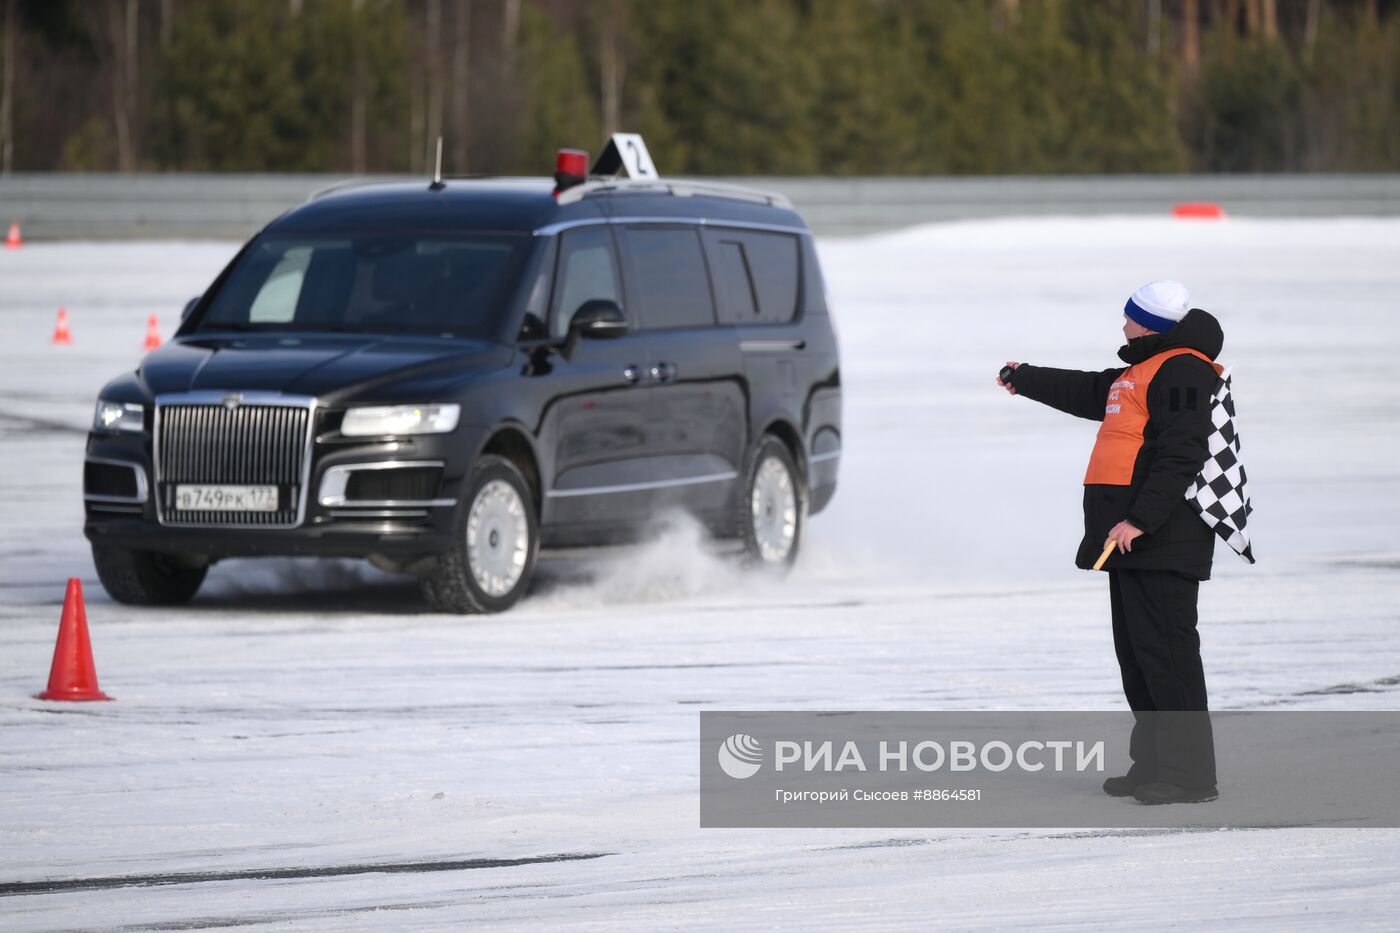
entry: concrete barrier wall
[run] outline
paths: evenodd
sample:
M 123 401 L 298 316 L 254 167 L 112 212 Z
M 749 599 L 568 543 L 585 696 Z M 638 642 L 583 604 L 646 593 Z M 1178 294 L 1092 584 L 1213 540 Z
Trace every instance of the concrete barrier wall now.
M 1234 216 L 1400 216 L 1400 175 L 1296 176 L 1122 176 L 927 178 L 742 178 L 722 179 L 787 194 L 818 234 L 855 235 L 931 222 L 985 217 L 1114 214 L 1166 215 L 1174 204 L 1185 201 L 1214 201 Z M 30 239 L 243 239 L 314 192 L 345 180 L 345 176 L 190 174 L 175 175 L 21 174 L 0 178 L 0 226 L 17 220 Z
M 1400 216 L 1400 175 L 1340 176 L 1229 176 L 1176 175 L 1166 176 L 989 177 L 985 178 L 736 179 L 779 190 L 793 200 L 815 230 L 830 235 L 859 234 L 929 222 L 992 217 L 1121 214 L 1167 216 L 1176 203 L 1196 201 L 1217 202 L 1231 216 Z

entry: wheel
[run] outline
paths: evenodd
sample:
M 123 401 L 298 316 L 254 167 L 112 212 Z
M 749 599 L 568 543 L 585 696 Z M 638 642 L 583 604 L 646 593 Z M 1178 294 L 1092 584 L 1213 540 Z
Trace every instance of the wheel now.
M 794 563 L 799 550 L 806 517 L 806 494 L 791 455 L 785 445 L 775 437 L 766 436 L 754 448 L 747 461 L 738 523 L 746 562 L 753 566 L 787 570 Z
M 536 512 L 528 484 L 516 466 L 502 457 L 482 456 L 474 467 L 457 514 L 451 550 L 439 557 L 434 568 L 421 580 L 423 593 L 433 611 L 457 613 L 494 613 L 509 609 L 527 590 L 537 557 L 539 540 Z
M 207 574 L 208 566 L 191 566 L 181 562 L 174 556 L 154 552 L 94 544 L 92 548 L 94 564 L 100 581 L 107 593 L 118 602 L 131 605 L 177 605 L 186 603 L 196 594 Z

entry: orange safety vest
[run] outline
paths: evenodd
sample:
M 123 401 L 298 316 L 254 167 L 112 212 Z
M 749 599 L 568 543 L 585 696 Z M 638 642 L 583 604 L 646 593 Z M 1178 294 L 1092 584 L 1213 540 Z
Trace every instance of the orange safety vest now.
M 1163 364 L 1173 357 L 1188 354 L 1210 363 L 1218 374 L 1223 369 L 1200 352 L 1187 348 L 1178 348 L 1157 354 L 1126 369 L 1110 387 L 1103 421 L 1093 449 L 1084 481 L 1085 485 L 1131 486 L 1135 462 L 1144 440 L 1145 428 L 1149 417 L 1147 399 L 1149 385 Z M 1208 404 L 1209 399 L 1202 399 L 1201 404 Z

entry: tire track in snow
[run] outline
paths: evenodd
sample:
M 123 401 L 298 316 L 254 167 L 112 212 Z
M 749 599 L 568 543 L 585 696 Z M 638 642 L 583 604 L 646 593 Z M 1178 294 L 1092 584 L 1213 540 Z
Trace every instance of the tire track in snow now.
M 215 872 L 193 872 L 64 879 L 24 882 L 0 882 L 0 897 L 6 897 L 141 887 L 249 880 L 286 880 L 326 878 L 364 874 L 401 874 L 447 872 L 598 859 L 614 853 L 562 853 L 531 857 L 496 859 L 485 858 L 457 860 L 395 863 L 372 863 L 296 868 L 251 869 Z

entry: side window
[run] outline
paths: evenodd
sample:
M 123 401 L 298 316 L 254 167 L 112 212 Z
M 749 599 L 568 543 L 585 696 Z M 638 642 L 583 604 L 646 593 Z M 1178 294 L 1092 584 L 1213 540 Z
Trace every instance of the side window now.
M 717 286 L 723 299 L 722 318 L 726 323 L 774 324 L 792 322 L 797 312 L 800 243 L 797 236 L 789 234 L 718 229 L 707 234 L 712 256 L 716 257 Z
M 753 285 L 752 275 L 742 242 L 731 239 L 720 239 L 717 244 L 716 275 L 718 289 L 722 297 L 720 308 L 720 320 L 726 324 L 752 323 L 757 316 L 759 308 Z
M 644 328 L 655 329 L 708 326 L 716 323 L 714 302 L 698 232 L 693 229 L 639 226 L 628 228 L 626 235 L 636 298 L 640 306 L 640 316 Z
M 793 235 L 754 232 L 745 236 L 746 251 L 750 259 L 755 288 L 759 299 L 760 317 L 765 323 L 786 323 L 794 319 L 797 309 L 799 262 L 797 237 Z
M 277 263 L 253 300 L 248 315 L 249 323 L 287 323 L 294 319 L 307 268 L 311 258 L 312 247 L 298 247 L 287 250 Z
M 606 226 L 599 225 L 564 232 L 561 236 L 554 295 L 550 316 L 550 334 L 557 336 L 564 334 L 575 311 L 587 300 L 606 299 L 622 304 L 614 254 L 612 235 Z

